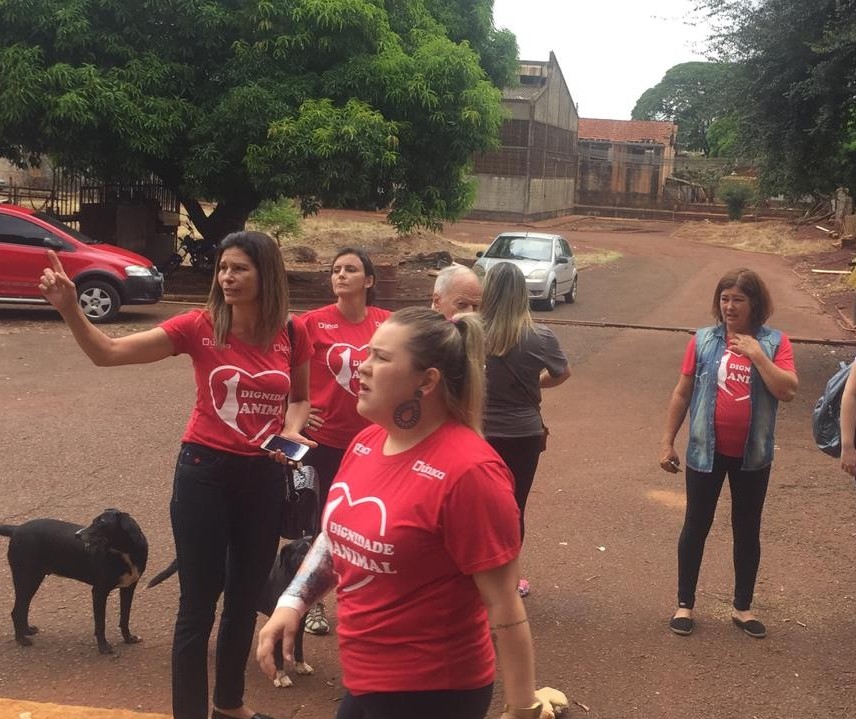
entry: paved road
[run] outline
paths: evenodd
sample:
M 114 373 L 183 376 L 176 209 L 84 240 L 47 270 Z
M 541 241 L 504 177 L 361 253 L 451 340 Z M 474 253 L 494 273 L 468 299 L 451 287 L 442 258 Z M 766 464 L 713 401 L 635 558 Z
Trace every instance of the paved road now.
M 856 689 L 851 647 L 854 643 L 856 495 L 853 483 L 811 445 L 809 410 L 837 359 L 852 355 L 852 348 L 802 342 L 795 347 L 802 388 L 797 400 L 780 411 L 777 454 L 764 526 L 764 550 L 756 604 L 771 633 L 763 643 L 744 637 L 727 621 L 731 578 L 727 495 L 713 531 L 701 579 L 697 633 L 686 639 L 673 636 L 665 626 L 674 604 L 675 543 L 682 517 L 681 482 L 656 468 L 656 448 L 668 395 L 675 383 L 687 334 L 666 331 L 556 326 L 557 333 L 573 364 L 573 379 L 545 396 L 545 416 L 552 432 L 530 503 L 524 565 L 534 591 L 527 601 L 536 640 L 539 683 L 560 688 L 576 701 L 569 716 L 602 719 L 704 717 L 728 719 L 856 716 Z M 178 357 L 153 366 L 100 370 L 90 367 L 51 310 L 0 307 L 0 492 L 0 521 L 13 523 L 41 515 L 85 522 L 108 505 L 131 511 L 145 529 L 151 545 L 149 577 L 173 557 L 167 510 L 174 454 L 194 396 L 188 361 Z M 178 584 L 139 591 L 131 626 L 145 641 L 136 647 L 118 644 L 116 600 L 108 605 L 108 636 L 117 642 L 115 659 L 97 655 L 87 587 L 49 577 L 33 604 L 32 621 L 43 628 L 31 649 L 15 645 L 8 616 L 13 599 L 7 565 L 0 563 L 0 696 L 153 712 L 169 711 L 169 648 Z M 707 322 L 714 283 L 725 268 L 751 263 L 769 280 L 777 308 L 774 325 L 797 337 L 841 340 L 840 331 L 800 289 L 790 268 L 780 259 L 677 241 L 662 235 L 579 233 L 573 237 L 574 245 L 615 249 L 624 255 L 617 263 L 583 271 L 578 304 L 559 306 L 552 318 L 691 328 Z M 316 675 L 299 679 L 296 689 L 276 690 L 250 665 L 247 697 L 254 707 L 281 717 L 317 719 L 332 717 L 340 690 L 333 637 L 307 639 L 307 653 Z M 127 313 L 111 333 L 148 327 L 182 307 L 164 304 Z

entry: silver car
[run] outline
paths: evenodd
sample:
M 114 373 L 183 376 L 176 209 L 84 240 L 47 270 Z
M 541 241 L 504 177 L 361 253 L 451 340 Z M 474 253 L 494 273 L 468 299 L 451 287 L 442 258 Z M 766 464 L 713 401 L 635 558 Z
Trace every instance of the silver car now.
M 563 295 L 566 302 L 573 303 L 577 297 L 578 275 L 572 248 L 562 235 L 531 232 L 504 232 L 497 236 L 485 252 L 479 252 L 473 269 L 482 279 L 492 266 L 501 262 L 511 262 L 521 269 L 525 277 L 530 299 L 535 306 L 552 311 L 555 307 L 558 295 Z

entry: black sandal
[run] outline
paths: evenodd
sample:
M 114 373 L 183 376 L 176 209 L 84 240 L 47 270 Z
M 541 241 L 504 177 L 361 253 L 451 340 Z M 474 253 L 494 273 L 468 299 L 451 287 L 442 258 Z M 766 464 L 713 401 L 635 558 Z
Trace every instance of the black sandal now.
M 674 633 L 681 636 L 687 636 L 693 633 L 694 627 L 694 621 L 692 617 L 675 617 L 670 620 L 669 625 L 670 630 Z
M 753 619 L 746 621 L 742 621 L 736 617 L 732 616 L 733 623 L 749 636 L 758 639 L 766 638 L 767 632 L 764 624 L 757 619 Z

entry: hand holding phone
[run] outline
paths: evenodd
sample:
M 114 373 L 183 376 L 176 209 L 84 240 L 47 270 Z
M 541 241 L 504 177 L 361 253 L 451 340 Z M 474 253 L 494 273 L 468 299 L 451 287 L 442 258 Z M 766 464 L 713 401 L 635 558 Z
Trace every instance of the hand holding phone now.
M 272 434 L 265 439 L 261 446 L 262 449 L 268 452 L 273 453 L 280 450 L 290 460 L 296 462 L 300 461 L 309 449 L 309 445 L 301 444 L 277 434 Z

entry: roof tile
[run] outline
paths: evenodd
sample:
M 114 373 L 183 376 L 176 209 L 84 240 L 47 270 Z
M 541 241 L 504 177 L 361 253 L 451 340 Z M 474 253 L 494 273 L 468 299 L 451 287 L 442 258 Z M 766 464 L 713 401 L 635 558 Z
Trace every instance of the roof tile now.
M 678 128 L 676 124 L 668 121 L 645 121 L 580 118 L 579 123 L 578 136 L 580 140 L 599 140 L 615 142 L 645 142 L 668 145 L 674 141 Z

